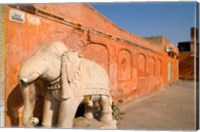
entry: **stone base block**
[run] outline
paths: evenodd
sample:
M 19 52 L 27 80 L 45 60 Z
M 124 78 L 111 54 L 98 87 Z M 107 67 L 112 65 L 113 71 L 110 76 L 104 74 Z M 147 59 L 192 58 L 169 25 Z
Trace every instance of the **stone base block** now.
M 117 129 L 117 121 L 115 120 L 108 122 L 110 123 L 101 122 L 95 119 L 87 119 L 83 117 L 79 117 L 74 119 L 74 124 L 73 128 L 77 128 L 92 129 Z

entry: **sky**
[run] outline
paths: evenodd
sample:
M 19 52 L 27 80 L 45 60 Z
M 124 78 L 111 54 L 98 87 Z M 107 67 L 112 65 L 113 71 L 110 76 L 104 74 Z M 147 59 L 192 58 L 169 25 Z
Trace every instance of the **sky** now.
M 98 11 L 117 25 L 122 28 L 136 35 L 143 37 L 157 36 L 162 35 L 166 37 L 169 40 L 176 46 L 178 45 L 178 42 L 185 41 L 189 41 L 190 39 L 190 28 L 195 26 L 196 22 L 196 8 L 197 4 L 194 2 L 138 2 L 130 2 L 124 3 L 126 2 L 122 3 L 90 3 L 90 5 Z

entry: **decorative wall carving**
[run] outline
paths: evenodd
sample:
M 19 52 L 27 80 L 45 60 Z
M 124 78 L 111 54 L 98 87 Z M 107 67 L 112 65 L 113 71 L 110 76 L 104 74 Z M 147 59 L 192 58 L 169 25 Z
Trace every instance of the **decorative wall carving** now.
M 154 76 L 155 74 L 155 68 L 156 70 L 155 63 L 155 59 L 152 57 L 150 57 L 149 64 L 149 74 L 150 76 Z
M 131 56 L 129 51 L 125 50 L 121 50 L 119 53 L 118 60 L 118 80 L 124 81 L 122 80 L 127 80 L 131 79 L 131 72 L 132 74 L 131 70 L 132 66 L 131 68 Z
M 104 67 L 108 73 L 108 63 L 109 65 L 108 58 L 108 51 L 107 47 L 101 44 L 90 44 L 86 46 L 83 52 L 85 58 L 89 59 L 96 62 Z
M 157 75 L 160 76 L 162 75 L 162 61 L 159 59 L 157 62 Z
M 138 76 L 141 77 L 147 76 L 146 75 L 146 56 L 142 53 L 141 52 L 138 56 L 138 64 L 137 62 L 138 68 Z

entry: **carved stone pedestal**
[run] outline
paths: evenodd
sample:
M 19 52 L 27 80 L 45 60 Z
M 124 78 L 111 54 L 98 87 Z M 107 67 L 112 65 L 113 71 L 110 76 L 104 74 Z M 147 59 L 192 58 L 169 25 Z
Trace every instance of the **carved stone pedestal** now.
M 87 119 L 83 117 L 79 117 L 74 119 L 74 124 L 73 128 L 77 128 L 92 129 L 117 129 L 117 122 L 118 121 L 114 120 L 108 123 L 101 122 L 95 119 Z

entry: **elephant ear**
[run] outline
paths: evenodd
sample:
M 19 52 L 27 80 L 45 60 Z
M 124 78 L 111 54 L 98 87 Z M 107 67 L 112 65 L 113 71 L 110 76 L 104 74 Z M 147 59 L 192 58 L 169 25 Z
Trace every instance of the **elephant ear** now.
M 71 97 L 72 97 L 71 90 L 69 86 L 69 81 L 67 73 L 67 63 L 68 59 L 66 55 L 66 54 L 65 52 L 62 56 L 61 61 L 61 96 L 60 94 L 61 99 L 67 99 Z
M 75 78 L 75 73 L 79 70 L 79 66 L 81 58 L 78 52 L 74 51 L 69 51 L 69 53 L 68 51 L 66 55 L 67 57 L 66 64 L 67 68 L 65 69 L 67 69 L 67 73 L 68 79 L 70 82 L 74 80 L 76 77 Z

